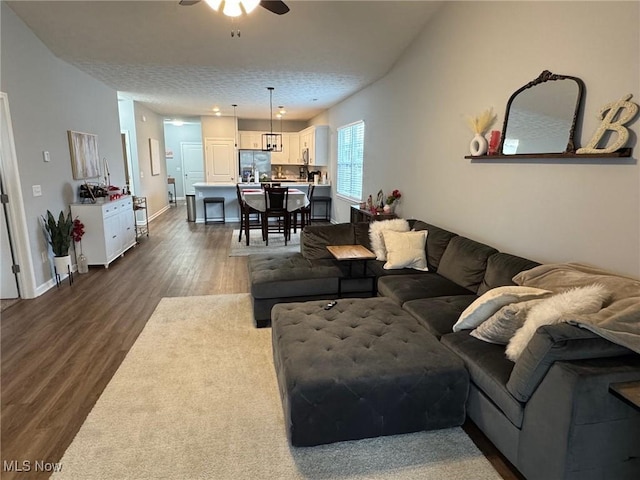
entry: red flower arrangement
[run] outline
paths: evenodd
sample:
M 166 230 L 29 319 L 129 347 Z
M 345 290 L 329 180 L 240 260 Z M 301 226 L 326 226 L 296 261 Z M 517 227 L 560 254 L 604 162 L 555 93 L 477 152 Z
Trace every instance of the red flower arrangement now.
M 74 242 L 80 242 L 82 237 L 85 233 L 84 228 L 84 224 L 77 218 L 73 221 L 73 225 L 71 235 Z
M 386 202 L 387 205 L 391 205 L 396 201 L 400 199 L 402 195 L 400 191 L 396 189 L 397 190 L 393 190 L 391 194 L 387 197 Z

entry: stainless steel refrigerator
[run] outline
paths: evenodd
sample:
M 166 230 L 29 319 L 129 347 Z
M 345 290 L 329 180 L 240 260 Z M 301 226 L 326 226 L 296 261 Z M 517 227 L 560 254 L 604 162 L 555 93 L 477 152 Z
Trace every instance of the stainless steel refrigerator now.
M 257 182 L 266 175 L 266 179 L 271 179 L 271 152 L 260 150 L 239 150 L 239 174 L 244 182 L 253 180 Z

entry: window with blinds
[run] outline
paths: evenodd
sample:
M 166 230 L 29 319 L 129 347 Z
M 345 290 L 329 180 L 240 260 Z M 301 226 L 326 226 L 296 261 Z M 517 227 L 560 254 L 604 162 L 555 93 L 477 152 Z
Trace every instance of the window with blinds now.
M 350 199 L 357 201 L 362 201 L 363 168 L 364 132 L 365 126 L 363 121 L 359 121 L 336 129 L 338 134 L 337 151 L 337 193 Z

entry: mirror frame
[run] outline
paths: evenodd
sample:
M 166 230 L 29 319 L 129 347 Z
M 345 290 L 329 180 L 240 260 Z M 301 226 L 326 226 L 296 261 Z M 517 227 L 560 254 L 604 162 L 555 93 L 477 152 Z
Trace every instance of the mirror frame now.
M 555 74 L 545 69 L 537 78 L 515 91 L 508 100 L 502 131 L 501 138 L 498 151 L 500 155 L 517 158 L 518 154 L 503 154 L 503 147 L 507 129 L 509 116 L 512 103 L 517 96 L 524 91 L 535 86 L 549 81 L 566 80 L 570 80 L 575 81 L 578 87 L 578 92 L 576 104 L 572 121 L 567 145 L 563 153 L 575 153 L 576 149 L 576 145 L 574 136 L 576 124 L 585 88 L 584 83 L 580 78 L 571 76 Z M 537 152 L 542 156 L 549 152 Z M 523 154 L 530 156 L 535 154 Z

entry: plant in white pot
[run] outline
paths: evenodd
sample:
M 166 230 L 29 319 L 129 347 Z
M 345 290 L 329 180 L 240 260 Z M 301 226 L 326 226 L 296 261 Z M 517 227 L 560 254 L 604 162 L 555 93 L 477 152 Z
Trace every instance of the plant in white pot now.
M 56 273 L 59 275 L 69 272 L 71 264 L 70 260 L 69 251 L 72 239 L 73 223 L 70 212 L 65 218 L 64 211 L 60 211 L 57 222 L 51 211 L 47 210 L 47 216 L 43 218 L 48 243 L 51 245 L 54 256 L 54 265 L 56 269 Z

